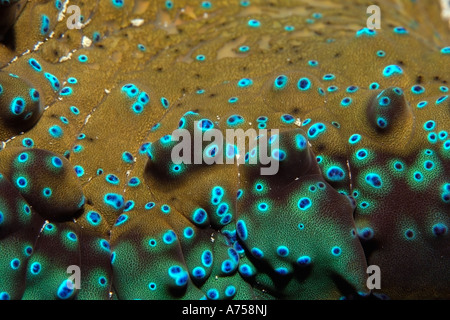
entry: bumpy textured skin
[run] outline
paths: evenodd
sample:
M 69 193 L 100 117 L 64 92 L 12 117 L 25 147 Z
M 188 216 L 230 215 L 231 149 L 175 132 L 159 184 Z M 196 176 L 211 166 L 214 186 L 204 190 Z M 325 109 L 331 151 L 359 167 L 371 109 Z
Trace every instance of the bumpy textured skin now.
M 366 29 L 368 1 L 193 1 L 104 0 L 100 1 L 38 1 L 1 1 L 0 69 L 0 299 L 325 299 L 383 297 L 398 299 L 450 299 L 449 207 L 450 203 L 450 100 L 449 96 L 450 34 L 447 24 L 441 21 L 438 3 L 402 0 L 377 2 L 382 11 L 381 30 Z M 232 159 L 231 164 L 177 164 L 171 154 L 178 142 L 170 140 L 175 129 L 183 129 L 191 137 L 216 129 L 225 134 L 227 129 L 262 130 L 255 150 L 237 150 L 225 141 L 204 141 L 198 146 L 206 158 Z M 368 265 L 381 267 L 381 289 L 369 290 L 366 285 Z M 258 152 L 261 147 L 280 167 L 275 175 L 260 175 L 264 165 Z M 69 5 L 81 7 L 80 29 L 67 27 L 73 23 Z M 75 266 L 81 269 L 81 288 L 69 272 Z

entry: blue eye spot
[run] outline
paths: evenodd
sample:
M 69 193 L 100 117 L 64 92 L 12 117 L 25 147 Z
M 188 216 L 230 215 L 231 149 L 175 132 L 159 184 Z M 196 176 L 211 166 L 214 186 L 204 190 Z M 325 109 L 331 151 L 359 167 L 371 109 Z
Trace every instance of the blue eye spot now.
M 19 158 L 17 158 L 20 163 L 24 163 L 28 161 L 29 157 L 28 153 L 24 152 L 22 153 L 17 157 Z
M 331 253 L 335 256 L 340 256 L 342 252 L 341 248 L 337 246 L 336 246 L 331 249 Z
M 71 241 L 77 241 L 77 238 L 76 234 L 72 232 L 68 232 L 66 236 L 67 236 L 67 238 Z
M 213 255 L 211 251 L 209 250 L 204 250 L 201 256 L 201 260 L 203 265 L 208 268 L 212 265 L 213 261 Z
M 14 115 L 19 115 L 23 113 L 26 107 L 26 101 L 21 97 L 16 97 L 16 98 L 12 100 L 10 107 L 11 111 Z
M 167 9 L 169 10 L 173 8 L 173 1 L 169 0 L 167 0 L 165 3 L 166 10 Z
M 258 248 L 255 247 L 251 249 L 251 253 L 254 257 L 258 259 L 262 259 L 264 256 L 264 254 L 262 250 Z
M 346 107 L 352 103 L 352 99 L 350 97 L 346 97 L 342 99 L 341 104 L 342 106 Z
M 361 135 L 357 134 L 352 134 L 354 135 L 350 136 L 349 141 L 350 144 L 355 144 L 361 140 Z
M 228 297 L 233 297 L 236 293 L 236 288 L 232 285 L 228 286 L 225 290 L 225 295 Z
M 274 149 L 271 154 L 274 159 L 280 161 L 284 161 L 286 158 L 287 157 L 286 152 L 280 149 Z
M 280 257 L 285 257 L 289 255 L 289 251 L 288 247 L 284 246 L 279 246 L 277 249 L 277 255 L 282 256 Z
M 15 270 L 17 270 L 19 268 L 20 264 L 21 264 L 19 259 L 15 258 L 16 259 L 12 259 L 10 262 L 10 267 Z
M 68 96 L 72 94 L 73 93 L 73 89 L 69 87 L 65 87 L 61 89 L 60 94 L 62 96 Z
M 148 210 L 153 209 L 151 208 L 155 207 L 156 204 L 153 202 L 149 202 L 145 205 L 145 209 Z
M 240 46 L 239 49 L 240 52 L 248 52 L 250 49 L 250 47 L 248 46 Z
M 254 82 L 250 79 L 248 78 L 244 78 L 238 81 L 238 86 L 242 88 L 248 87 L 252 85 L 253 83 Z
M 111 0 L 113 5 L 118 8 L 122 8 L 124 5 L 124 0 Z
M 111 207 L 116 210 L 120 210 L 123 206 L 124 204 L 124 200 L 122 196 L 118 194 L 110 193 L 108 193 L 104 195 L 104 202 Z M 124 215 L 125 216 L 119 219 L 129 218 L 127 217 L 129 216 Z
M 255 28 L 261 27 L 259 26 L 261 25 L 259 21 L 254 19 L 252 19 L 248 21 L 248 26 Z
M 342 181 L 345 177 L 345 171 L 340 168 L 336 166 L 331 166 L 327 171 L 327 178 L 332 181 Z
M 127 163 L 131 164 L 134 163 L 135 160 L 133 155 L 129 152 L 125 151 L 126 152 L 123 152 L 122 156 L 122 160 Z
M 157 287 L 156 283 L 152 282 L 148 284 L 148 286 L 151 291 L 155 291 L 157 288 Z
M 414 180 L 418 182 L 422 182 L 424 178 L 423 174 L 421 172 L 417 171 L 416 170 L 413 174 L 413 176 Z
M 27 148 L 32 148 L 34 146 L 34 142 L 33 139 L 29 138 L 24 138 L 22 141 L 22 145 Z
M 206 211 L 204 209 L 200 208 L 199 208 L 195 210 L 193 214 L 193 219 L 194 223 L 198 224 L 202 224 L 206 221 L 208 216 Z
M 77 107 L 73 106 L 72 107 L 71 105 L 70 110 L 74 115 L 79 115 L 80 113 L 79 109 Z
M 376 36 L 376 31 L 372 29 L 366 28 L 366 27 L 361 29 L 356 32 L 356 37 L 361 37 L 363 36 L 368 37 L 372 37 Z
M 211 120 L 207 119 L 202 119 L 198 121 L 197 125 L 198 129 L 199 129 L 204 132 L 205 131 L 207 131 L 213 128 L 214 126 L 213 122 Z
M 206 9 L 210 9 L 212 6 L 211 2 L 207 1 L 203 1 L 201 4 L 202 8 Z
M 418 85 L 414 85 L 411 89 L 411 91 L 415 94 L 421 94 L 425 92 L 425 88 L 422 86 Z
M 94 211 L 89 211 L 91 212 L 88 212 L 86 217 L 87 217 L 88 222 L 92 225 L 96 226 L 97 224 L 98 226 L 101 221 L 101 217 L 99 213 Z
M 35 275 L 39 274 L 42 268 L 40 263 L 39 262 L 35 262 L 30 265 L 30 272 L 34 275 Z
M 308 256 L 302 256 L 297 259 L 297 263 L 300 267 L 301 266 L 305 267 L 311 264 L 311 258 Z
M 403 171 L 404 169 L 404 165 L 399 161 L 395 161 L 393 165 L 395 170 L 398 171 Z
M 188 239 L 192 238 L 194 235 L 194 229 L 193 229 L 190 227 L 186 227 L 183 232 L 184 237 Z
M 50 135 L 55 138 L 59 138 L 62 137 L 63 133 L 63 129 L 59 126 L 58 125 L 54 125 L 50 127 L 49 130 Z
M 112 174 L 108 174 L 105 178 L 107 182 L 114 185 L 118 185 L 120 181 L 118 177 L 116 175 Z
M 238 100 L 238 98 L 236 97 L 232 97 L 230 98 L 229 98 L 228 102 L 232 104 L 232 103 L 236 103 Z
M 231 126 L 233 126 L 244 123 L 245 121 L 243 117 L 239 115 L 231 115 L 227 120 L 227 124 Z
M 443 223 L 438 223 L 432 226 L 432 231 L 435 236 L 441 236 L 446 235 L 448 231 L 448 227 Z
M 41 18 L 41 30 L 40 30 L 42 35 L 47 35 L 49 33 L 50 29 L 50 20 L 46 15 L 42 15 Z
M 128 215 L 124 214 L 121 214 L 117 219 L 115 223 L 115 226 L 118 226 L 124 224 L 128 219 Z
M 408 30 L 403 27 L 394 27 L 393 30 L 394 33 L 404 35 L 402 34 L 407 34 L 409 33 Z
M 40 72 L 43 70 L 41 66 L 38 61 L 33 58 L 30 58 L 28 61 L 30 66 L 35 70 L 35 71 Z
M 449 98 L 449 96 L 447 95 L 443 96 L 442 96 L 436 100 L 435 104 L 438 105 L 440 104 Z
M 367 183 L 374 188 L 376 188 L 378 189 L 382 187 L 382 181 L 381 177 L 377 174 L 373 173 L 370 173 L 366 175 L 365 179 L 366 183 Z
M 17 186 L 22 189 L 27 187 L 28 183 L 28 180 L 24 177 L 19 177 L 18 179 L 17 177 L 16 184 Z
M 417 108 L 421 109 L 421 108 L 425 107 L 428 103 L 427 101 L 422 101 L 417 104 Z
M 370 90 L 377 90 L 380 86 L 378 83 L 374 82 L 370 84 L 369 87 Z
M 139 93 L 139 89 L 133 84 L 130 83 L 125 85 L 121 88 L 121 91 L 125 93 L 129 98 L 135 98 Z
M 197 61 L 205 61 L 206 59 L 207 58 L 203 55 L 197 55 L 196 58 Z
M 385 68 L 383 71 L 383 76 L 386 77 L 390 77 L 397 74 L 403 74 L 403 71 L 399 66 L 395 65 L 390 65 L 386 67 Z
M 161 206 L 161 210 L 162 212 L 168 214 L 166 213 L 170 213 L 170 209 L 171 210 L 169 205 L 165 204 Z
M 297 88 L 302 91 L 305 91 L 310 89 L 311 87 L 311 81 L 307 78 L 300 78 L 297 84 Z
M 75 287 L 71 280 L 64 280 L 58 288 L 57 292 L 57 296 L 61 299 L 63 300 L 67 299 L 72 296 L 75 290 L 74 289 Z
M 288 81 L 288 77 L 284 75 L 280 75 L 275 79 L 274 84 L 275 89 L 279 89 L 278 90 L 282 89 L 287 86 Z
M 389 105 L 391 101 L 389 97 L 382 97 L 381 99 L 380 97 L 379 104 L 380 106 L 384 107 Z
M 148 242 L 149 246 L 152 247 L 156 247 L 157 245 L 157 241 L 154 239 L 150 239 Z
M 293 123 L 295 122 L 295 118 L 291 115 L 289 114 L 285 114 L 281 116 L 281 117 L 282 122 L 289 124 Z
M 377 120 L 377 126 L 382 129 L 386 128 L 388 124 L 387 120 L 386 119 L 382 117 L 378 117 Z
M 49 188 L 47 187 L 43 189 L 43 196 L 47 198 L 51 197 L 52 193 L 52 190 Z
M 304 197 L 302 198 L 300 198 L 297 204 L 298 208 L 303 211 L 306 210 L 312 206 L 312 202 L 310 198 Z
M 407 229 L 404 234 L 406 238 L 406 239 L 411 240 L 413 240 L 415 237 L 415 232 L 411 229 Z
M 353 93 L 357 91 L 358 91 L 359 87 L 355 86 L 350 86 L 348 87 L 347 87 L 346 91 L 349 93 Z
M 356 151 L 356 156 L 358 160 L 365 160 L 363 159 L 367 158 L 368 154 L 367 150 L 363 149 L 359 149 L 361 150 Z
M 315 123 L 315 124 L 311 126 L 308 130 L 307 134 L 310 139 L 314 139 L 318 137 L 327 130 L 325 124 L 321 123 Z
M 128 185 L 132 187 L 136 187 L 140 185 L 140 179 L 137 177 L 133 177 L 128 181 Z
M 85 55 L 80 55 L 78 58 L 79 61 L 83 63 L 87 62 L 88 61 L 88 57 Z

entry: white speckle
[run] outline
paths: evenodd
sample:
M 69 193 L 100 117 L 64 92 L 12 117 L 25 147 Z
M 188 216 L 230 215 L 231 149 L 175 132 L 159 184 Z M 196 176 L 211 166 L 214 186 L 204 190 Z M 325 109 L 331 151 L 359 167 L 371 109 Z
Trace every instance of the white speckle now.
M 65 13 L 67 10 L 67 6 L 69 2 L 69 0 L 66 0 L 63 4 L 63 8 L 60 12 L 58 16 L 58 22 L 61 22 L 65 17 Z
M 82 41 L 82 46 L 85 48 L 90 47 L 92 43 L 92 41 L 89 37 L 85 36 L 83 36 Z
M 302 125 L 302 122 L 300 118 L 297 118 L 294 124 L 299 127 L 303 126 Z
M 449 21 L 449 27 L 450 25 L 450 2 L 447 0 L 441 0 L 440 2 L 442 10 L 441 13 L 442 18 Z
M 106 94 L 109 94 L 111 91 L 105 88 L 104 90 Z
M 88 114 L 84 122 L 84 124 L 87 124 L 91 116 L 91 114 Z
M 131 20 L 131 22 L 132 26 L 136 27 L 140 27 L 145 22 L 144 19 L 136 18 L 138 19 L 135 19 Z
M 33 50 L 36 51 L 40 48 L 39 47 L 45 42 L 40 41 L 34 46 Z
M 63 62 L 71 59 L 73 53 L 71 52 L 69 53 L 65 56 L 61 57 L 59 60 L 59 62 Z

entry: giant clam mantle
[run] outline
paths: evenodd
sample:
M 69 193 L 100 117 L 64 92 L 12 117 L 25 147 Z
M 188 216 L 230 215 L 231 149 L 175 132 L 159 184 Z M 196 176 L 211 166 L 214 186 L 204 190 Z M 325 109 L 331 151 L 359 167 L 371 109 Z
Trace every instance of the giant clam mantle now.
M 0 6 L 0 174 L 0 299 L 321 299 L 362 298 L 371 295 L 400 299 L 449 298 L 450 120 L 449 78 L 450 42 L 449 26 L 441 18 L 440 6 L 430 1 L 377 1 L 382 13 L 381 29 L 366 28 L 368 1 L 265 1 L 127 0 L 63 1 L 59 0 L 1 1 Z M 192 134 L 206 134 L 210 129 L 280 130 L 267 142 L 271 158 L 280 162 L 276 175 L 261 175 L 255 150 L 240 151 L 234 144 L 203 142 L 202 154 L 213 158 L 220 149 L 225 157 L 246 159 L 243 164 L 178 164 L 171 161 L 172 133 L 180 128 Z M 378 266 L 381 273 L 381 289 L 368 290 L 368 265 Z M 81 268 L 81 289 L 71 286 L 67 271 L 74 266 Z M 81 14 L 78 27 L 71 25 L 70 5 L 78 6 Z M 275 140 L 280 147 L 270 149 Z

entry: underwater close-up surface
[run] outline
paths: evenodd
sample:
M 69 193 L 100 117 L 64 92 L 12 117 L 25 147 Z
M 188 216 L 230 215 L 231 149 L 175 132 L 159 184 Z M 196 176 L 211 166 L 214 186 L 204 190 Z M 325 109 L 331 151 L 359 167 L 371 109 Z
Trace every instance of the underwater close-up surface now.
M 448 1 L 414 0 L 279 0 L 55 0 L 0 0 L 0 300 L 103 300 L 236 299 L 241 300 L 450 299 L 450 30 Z

